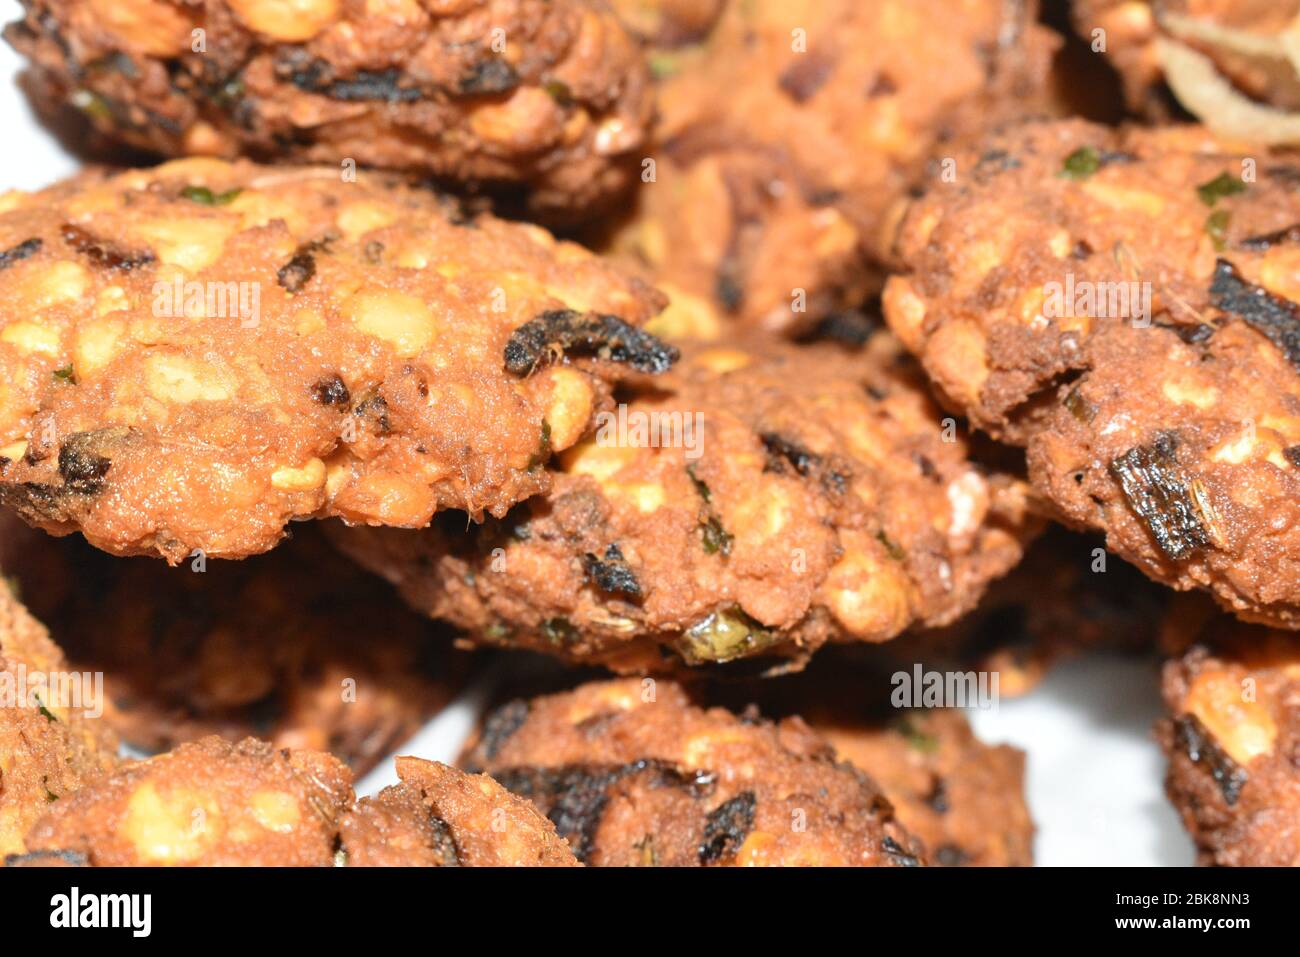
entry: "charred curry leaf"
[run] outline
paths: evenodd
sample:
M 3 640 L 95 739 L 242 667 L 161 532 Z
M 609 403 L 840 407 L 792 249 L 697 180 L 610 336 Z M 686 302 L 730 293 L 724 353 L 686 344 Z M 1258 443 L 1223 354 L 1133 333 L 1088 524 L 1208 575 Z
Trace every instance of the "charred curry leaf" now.
M 38 252 L 43 247 L 43 241 L 39 238 L 30 238 L 0 253 L 0 269 L 7 268 L 17 262 L 26 259 Z
M 81 227 L 71 224 L 65 224 L 62 228 L 62 236 L 65 242 L 79 253 L 86 256 L 98 265 L 107 268 L 127 271 L 153 263 L 155 259 L 154 253 L 147 249 L 135 251 L 121 249 L 114 244 L 95 236 Z
M 311 388 L 311 393 L 315 401 L 323 405 L 333 405 L 344 406 L 350 403 L 351 395 L 346 385 L 339 376 L 336 374 L 319 379 Z
M 111 459 L 99 453 L 107 446 L 126 436 L 130 429 L 110 428 L 88 432 L 76 433 L 67 437 L 60 447 L 58 457 L 58 468 L 67 488 L 74 492 L 90 495 L 96 494 L 102 490 L 105 477 L 111 466 Z
M 513 66 L 505 60 L 498 58 L 491 58 L 475 63 L 469 72 L 458 79 L 458 88 L 461 94 L 478 95 L 503 93 L 515 89 L 519 84 L 519 77 Z
M 699 857 L 701 865 L 708 865 L 735 855 L 752 830 L 756 806 L 756 794 L 752 791 L 745 791 L 722 804 L 707 816 L 699 851 Z
M 1240 248 L 1252 251 L 1266 251 L 1277 245 L 1288 245 L 1300 242 L 1300 224 L 1295 224 L 1275 231 L 1246 238 L 1237 244 Z
M 493 760 L 507 740 L 515 734 L 526 721 L 530 712 L 530 703 L 524 699 L 515 699 L 497 708 L 486 718 L 477 751 L 486 760 Z
M 603 591 L 611 593 L 633 596 L 640 596 L 642 591 L 636 576 L 627 564 L 621 551 L 616 544 L 610 544 L 605 550 L 603 559 L 591 553 L 586 553 L 582 559 L 585 575 Z
M 1232 263 L 1221 259 L 1217 263 L 1210 294 L 1212 304 L 1225 312 L 1238 317 L 1265 336 L 1279 348 L 1295 369 L 1300 370 L 1300 306 L 1276 295 L 1263 288 L 1247 283 Z
M 1206 206 L 1214 207 L 1218 200 L 1246 191 L 1247 186 L 1241 179 L 1224 172 L 1217 177 L 1197 187 L 1197 193 L 1200 199 Z
M 679 357 L 678 350 L 615 316 L 564 309 L 547 311 L 515 330 L 505 348 L 505 370 L 513 374 L 526 376 L 544 362 L 570 354 L 589 355 L 608 361 L 627 365 L 640 372 L 655 374 L 667 371 Z
M 1195 715 L 1185 714 L 1175 720 L 1175 733 L 1178 746 L 1194 764 L 1205 764 L 1228 805 L 1234 806 L 1249 776 L 1217 743 L 1203 724 Z
M 908 853 L 891 837 L 887 835 L 882 839 L 882 847 L 886 854 L 890 856 L 897 865 L 908 867 L 920 866 L 920 860 L 915 856 Z
M 1176 460 L 1176 438 L 1168 433 L 1161 433 L 1151 445 L 1135 447 L 1109 463 L 1111 474 L 1118 480 L 1129 504 L 1146 526 L 1161 549 L 1170 559 L 1181 560 L 1211 542 L 1196 491 L 1195 481 L 1189 478 Z

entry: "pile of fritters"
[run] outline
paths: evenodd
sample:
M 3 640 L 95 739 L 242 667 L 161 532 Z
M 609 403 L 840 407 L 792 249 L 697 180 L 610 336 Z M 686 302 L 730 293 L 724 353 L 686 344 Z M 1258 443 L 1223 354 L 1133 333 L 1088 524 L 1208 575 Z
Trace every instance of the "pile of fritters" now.
M 1022 866 L 1034 862 L 1023 752 L 977 739 L 956 702 L 893 702 L 891 674 L 998 674 L 1002 695 L 1027 694 L 1056 660 L 1099 650 L 1165 654 L 1167 789 L 1207 864 L 1300 864 L 1300 152 L 1299 4 L 961 0 L 384 0 L 26 0 L 5 38 L 29 61 L 20 85 L 90 165 L 46 190 L 0 196 L 0 687 L 13 689 L 0 708 L 0 854 L 9 866 L 232 865 L 411 866 Z M 354 789 L 461 691 L 489 683 L 494 702 L 454 766 L 397 756 L 397 783 L 360 798 Z

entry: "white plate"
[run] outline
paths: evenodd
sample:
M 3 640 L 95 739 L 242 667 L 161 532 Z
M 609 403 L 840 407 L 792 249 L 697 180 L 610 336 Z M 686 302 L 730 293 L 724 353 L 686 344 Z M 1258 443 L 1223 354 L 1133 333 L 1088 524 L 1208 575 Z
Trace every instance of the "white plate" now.
M 1149 732 L 1159 712 L 1156 673 L 1153 664 L 1119 659 L 1095 658 L 1063 665 L 1027 698 L 1002 704 L 1000 710 L 970 713 L 977 731 L 987 742 L 1007 741 L 1028 751 L 1028 797 L 1037 826 L 1036 859 L 1041 865 L 1184 865 L 1192 862 L 1193 848 L 1161 791 L 1165 763 Z M 78 164 L 36 120 L 14 81 L 22 61 L 6 44 L 0 43 L 0 125 L 6 145 L 0 153 L 0 189 L 41 187 L 75 171 Z M 480 688 L 464 695 L 399 751 L 446 762 L 455 758 L 484 697 Z M 396 780 L 389 761 L 357 787 L 365 795 Z M 3 0 L 0 7 L 5 23 L 17 18 L 19 7 L 15 0 Z

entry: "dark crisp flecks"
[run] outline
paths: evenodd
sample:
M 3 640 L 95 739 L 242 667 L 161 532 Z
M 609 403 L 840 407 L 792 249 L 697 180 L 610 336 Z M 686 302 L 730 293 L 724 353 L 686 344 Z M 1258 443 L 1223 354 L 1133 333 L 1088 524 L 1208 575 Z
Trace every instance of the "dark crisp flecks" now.
M 1240 318 L 1269 339 L 1281 350 L 1293 367 L 1300 371 L 1300 308 L 1294 303 L 1273 294 L 1261 287 L 1246 282 L 1233 264 L 1220 258 L 1217 262 L 1211 290 L 1211 302 L 1217 307 Z
M 1176 439 L 1170 434 L 1161 434 L 1151 445 L 1135 447 L 1111 462 L 1110 471 L 1120 483 L 1128 503 L 1143 521 L 1160 547 L 1171 559 L 1181 560 L 1210 543 L 1210 538 L 1201 517 L 1200 509 L 1194 498 L 1190 480 L 1176 461 Z
M 753 826 L 757 795 L 752 791 L 745 791 L 721 805 L 709 814 L 706 820 L 703 837 L 699 850 L 701 864 L 707 865 L 734 855 L 745 840 Z
M 505 348 L 505 370 L 517 375 L 528 375 L 547 360 L 570 354 L 591 355 L 604 360 L 627 365 L 640 372 L 655 374 L 666 372 L 680 356 L 676 348 L 612 315 L 566 310 L 549 310 L 515 330 Z

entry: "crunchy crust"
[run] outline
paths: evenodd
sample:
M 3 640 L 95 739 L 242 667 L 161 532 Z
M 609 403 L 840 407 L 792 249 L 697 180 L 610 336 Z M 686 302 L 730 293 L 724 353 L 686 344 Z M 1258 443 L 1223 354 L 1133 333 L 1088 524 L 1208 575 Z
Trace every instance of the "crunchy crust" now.
M 375 797 L 363 799 L 341 820 L 340 839 L 345 862 L 349 866 L 578 866 L 578 862 L 551 822 L 527 801 L 511 794 L 487 775 L 468 775 L 452 767 L 411 757 L 400 757 L 395 761 L 401 783 L 386 788 Z
M 213 733 L 232 741 L 256 735 L 277 746 L 330 751 L 360 776 L 412 735 L 458 691 L 470 663 L 452 650 L 450 636 L 407 609 L 388 588 L 340 556 L 309 527 L 299 526 L 293 539 L 263 558 L 169 568 L 149 559 L 113 559 L 71 538 L 56 541 L 0 514 L 0 569 L 16 578 L 77 669 L 105 673 L 104 721 L 134 748 L 152 754 Z
M 339 817 L 352 801 L 351 775 L 340 761 L 322 752 L 280 750 L 251 738 L 234 745 L 213 736 L 142 761 L 130 762 L 49 807 L 26 836 L 30 851 L 60 851 L 81 855 L 92 866 L 222 865 L 231 866 L 327 866 L 333 863 Z
M 272 168 L 197 159 L 111 176 L 92 172 L 38 193 L 6 195 L 0 225 L 0 500 L 57 535 L 79 529 L 98 547 L 121 554 L 158 552 L 176 564 L 200 549 L 210 557 L 240 557 L 272 548 L 290 519 L 339 515 L 352 521 L 421 526 L 441 507 L 502 515 L 513 503 L 548 487 L 540 462 L 582 435 L 618 361 L 645 369 L 670 365 L 673 352 L 626 323 L 644 321 L 660 303 L 656 293 L 536 227 L 465 215 L 443 197 L 375 174 L 345 183 L 330 169 Z
M 465 758 L 467 766 L 485 769 L 506 787 L 536 803 L 555 823 L 580 860 L 596 866 L 755 866 L 800 865 L 909 866 L 920 862 L 920 845 L 894 820 L 890 805 L 865 775 L 848 765 L 835 762 L 832 750 L 799 719 L 773 723 L 739 718 L 720 708 L 694 708 L 681 687 L 667 682 L 628 680 L 588 684 L 572 692 L 507 705 L 488 718 L 479 738 Z
M 1300 628 L 1300 325 L 1293 225 L 1300 221 L 1300 200 L 1292 184 L 1297 169 L 1278 156 L 1217 142 L 1196 127 L 1116 132 L 1081 122 L 1028 125 L 996 136 L 958 163 L 965 174 L 914 202 L 898 241 L 909 272 L 891 279 L 885 295 L 886 318 L 921 361 L 946 400 L 994 435 L 1027 446 L 1031 480 L 1069 524 L 1106 531 L 1108 546 L 1157 580 L 1182 589 L 1203 587 L 1240 616 Z M 1140 308 L 1143 288 L 1151 292 L 1150 316 Z M 1242 171 L 1258 169 L 1256 181 L 1242 182 Z
M 869 261 L 889 252 L 881 238 L 893 213 L 934 146 L 995 115 L 1024 113 L 1039 103 L 1055 38 L 1034 22 L 1037 4 L 974 0 L 955 10 L 947 0 L 815 1 L 757 0 L 729 4 L 702 44 L 658 53 L 652 60 L 661 81 L 655 179 L 642 188 L 639 208 L 611 239 L 612 250 L 643 266 L 668 287 L 676 308 L 697 309 L 703 304 L 766 330 L 807 333 L 828 316 L 854 308 L 881 280 Z
M 49 694 L 56 680 L 69 674 L 69 665 L 44 629 L 15 598 L 8 581 L 0 581 L 0 687 L 5 693 L 0 705 L 0 857 L 25 852 L 24 834 L 47 809 L 116 764 L 118 744 L 110 729 L 85 713 L 94 703 L 76 701 L 73 697 Z M 47 681 L 43 690 L 37 678 Z
M 1157 736 L 1169 760 L 1166 791 L 1196 842 L 1200 863 L 1223 866 L 1300 866 L 1300 654 L 1293 635 L 1247 625 L 1217 615 L 1204 630 L 1189 636 L 1199 644 L 1165 666 L 1163 692 L 1170 718 L 1157 725 Z
M 1022 484 L 1006 475 L 986 474 L 968 461 L 954 422 L 943 426 L 906 358 L 887 334 L 859 353 L 825 346 L 796 347 L 758 336 L 719 346 L 690 346 L 674 372 L 655 380 L 620 410 L 629 428 L 620 435 L 617 415 L 602 421 L 596 435 L 564 455 L 551 493 L 466 536 L 463 520 L 419 533 L 339 528 L 335 542 L 399 588 L 414 607 L 468 629 L 473 640 L 533 649 L 630 672 L 750 658 L 761 668 L 788 657 L 802 658 L 828 640 L 883 642 L 916 623 L 944 624 L 973 606 L 989 581 L 1013 567 L 1037 523 L 1026 517 Z M 698 432 L 660 433 L 673 448 L 633 431 L 673 414 Z
M 533 212 L 558 219 L 588 214 L 593 206 L 611 202 L 635 179 L 637 155 L 652 116 L 653 97 L 640 48 L 609 9 L 594 0 L 511 0 L 449 4 L 400 0 L 377 5 L 318 0 L 289 3 L 247 0 L 24 0 L 25 17 L 7 28 L 5 38 L 31 61 L 28 88 L 43 105 L 68 102 L 85 113 L 98 129 L 165 156 L 206 155 L 334 164 L 350 160 L 361 165 L 431 174 L 474 186 L 505 186 L 526 190 Z

